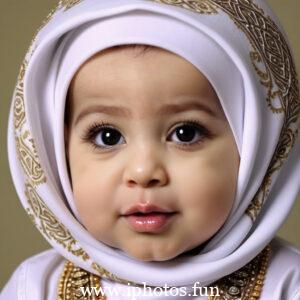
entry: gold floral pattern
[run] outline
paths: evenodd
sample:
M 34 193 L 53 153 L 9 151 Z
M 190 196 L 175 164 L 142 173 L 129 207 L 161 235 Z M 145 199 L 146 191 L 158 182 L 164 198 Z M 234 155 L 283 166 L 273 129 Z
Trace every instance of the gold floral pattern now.
M 267 89 L 267 94 L 266 101 L 272 112 L 284 114 L 284 121 L 278 143 L 261 186 L 246 211 L 248 215 L 254 223 L 269 193 L 273 175 L 280 169 L 293 146 L 299 130 L 299 119 L 300 111 L 299 88 L 297 76 L 292 56 L 289 47 L 285 38 L 276 24 L 270 17 L 265 15 L 264 11 L 252 0 L 201 0 L 197 1 L 181 0 L 152 0 L 152 1 L 179 6 L 198 12 L 200 7 L 210 7 L 214 10 L 216 8 L 220 9 L 228 15 L 238 27 L 246 35 L 254 50 L 250 52 L 250 58 L 263 86 Z M 205 13 L 205 9 L 200 10 L 201 13 Z M 196 8 L 198 3 L 198 11 Z

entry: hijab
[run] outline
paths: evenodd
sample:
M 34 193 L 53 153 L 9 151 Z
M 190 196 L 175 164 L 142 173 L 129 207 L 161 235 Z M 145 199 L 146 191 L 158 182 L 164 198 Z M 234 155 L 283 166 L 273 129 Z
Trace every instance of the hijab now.
M 239 269 L 259 254 L 268 244 L 287 217 L 298 194 L 300 179 L 299 140 L 297 136 L 299 125 L 299 94 L 297 77 L 291 51 L 278 21 L 265 1 L 243 0 L 232 1 L 216 0 L 191 1 L 187 0 L 70 0 L 60 2 L 47 18 L 34 38 L 21 67 L 11 106 L 8 133 L 8 147 L 10 167 L 16 189 L 22 204 L 37 228 L 56 251 L 76 265 L 96 275 L 119 282 L 146 283 L 153 286 L 161 286 L 166 282 L 171 286 L 192 286 L 196 281 L 205 286 Z M 97 240 L 82 226 L 74 202 L 68 173 L 65 153 L 64 126 L 65 100 L 70 82 L 81 65 L 98 52 L 114 45 L 143 44 L 159 47 L 179 55 L 191 63 L 206 76 L 216 91 L 234 136 L 240 156 L 236 196 L 230 214 L 222 227 L 196 255 L 180 256 L 168 261 L 156 262 L 145 262 L 136 260 L 120 250 L 111 247 Z

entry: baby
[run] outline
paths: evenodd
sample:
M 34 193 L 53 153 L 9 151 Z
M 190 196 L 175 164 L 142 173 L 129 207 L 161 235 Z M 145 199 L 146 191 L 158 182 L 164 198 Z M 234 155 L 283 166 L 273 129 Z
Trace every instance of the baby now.
M 75 203 L 82 223 L 95 238 L 113 247 L 121 249 L 135 258 L 147 261 L 157 261 L 168 260 L 203 243 L 215 234 L 225 221 L 234 202 L 239 162 L 239 154 L 230 128 L 216 94 L 208 80 L 191 64 L 177 55 L 159 48 L 154 48 L 140 55 L 141 47 L 125 47 L 102 52 L 94 56 L 80 68 L 73 80 L 69 92 L 66 129 L 67 151 Z
M 36 226 L 53 248 L 27 259 L 16 270 L 2 292 L 0 299 L 60 300 L 93 299 L 161 299 L 167 297 L 174 299 L 247 300 L 300 300 L 300 250 L 274 235 L 287 217 L 299 192 L 300 144 L 298 136 L 300 106 L 297 76 L 289 47 L 275 17 L 265 1 L 173 0 L 84 0 L 60 1 L 36 37 L 24 60 L 16 87 L 10 115 L 8 145 L 11 171 L 20 200 Z

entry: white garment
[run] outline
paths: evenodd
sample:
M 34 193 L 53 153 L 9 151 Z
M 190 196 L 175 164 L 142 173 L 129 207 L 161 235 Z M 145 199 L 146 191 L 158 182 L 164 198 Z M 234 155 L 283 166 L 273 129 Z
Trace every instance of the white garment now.
M 44 25 L 27 53 L 16 88 L 11 110 L 8 133 L 9 160 L 15 186 L 23 206 L 30 215 L 45 238 L 58 253 L 78 266 L 97 275 L 95 264 L 104 268 L 108 277 L 160 286 L 167 282 L 169 286 L 191 286 L 198 279 L 203 286 L 239 269 L 259 254 L 272 239 L 288 215 L 298 194 L 300 185 L 300 141 L 297 137 L 300 109 L 298 83 L 290 49 L 276 18 L 264 0 L 231 1 L 211 0 L 196 1 L 160 0 L 83 0 L 79 1 L 60 1 L 58 9 Z M 175 53 L 190 62 L 206 76 L 216 91 L 235 138 L 241 159 L 238 177 L 236 198 L 228 219 L 219 231 L 198 255 L 181 257 L 158 263 L 138 261 L 120 250 L 108 246 L 92 237 L 81 224 L 74 203 L 65 160 L 64 121 L 65 100 L 70 80 L 83 62 L 99 51 L 117 45 L 136 43 L 154 45 Z M 39 300 L 39 294 L 45 287 L 36 285 L 36 295 L 30 295 L 32 300 Z M 281 286 L 271 280 L 271 291 Z M 276 277 L 276 271 L 271 271 L 271 278 Z M 289 279 L 291 275 L 287 274 L 281 282 Z
M 37 299 L 50 300 L 57 300 L 56 288 L 66 260 L 52 249 L 29 258 L 22 263 L 16 270 L 0 295 L 0 300 L 31 300 L 33 296 Z M 300 300 L 300 250 L 287 242 L 277 237 L 272 240 L 271 245 L 271 255 L 268 269 L 263 287 L 263 291 L 260 300 Z M 117 288 L 119 292 L 126 290 L 126 286 L 107 280 L 102 279 L 102 288 L 112 287 Z M 119 297 L 106 294 L 107 300 L 117 300 L 122 299 L 127 300 L 131 300 L 131 297 L 127 297 L 125 292 L 122 297 Z M 204 299 L 208 297 L 185 297 L 181 296 L 177 297 L 174 296 L 169 298 L 173 300 Z M 40 286 L 44 286 L 46 288 L 41 291 Z M 137 295 L 136 300 L 141 300 Z

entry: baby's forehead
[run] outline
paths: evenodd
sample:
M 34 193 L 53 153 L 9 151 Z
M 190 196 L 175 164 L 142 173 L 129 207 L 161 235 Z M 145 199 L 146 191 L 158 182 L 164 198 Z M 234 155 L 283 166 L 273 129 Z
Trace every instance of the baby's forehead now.
M 134 111 L 141 104 L 157 107 L 165 102 L 176 104 L 187 101 L 187 98 L 193 98 L 194 101 L 204 102 L 214 110 L 218 111 L 218 113 L 223 114 L 223 110 L 217 95 L 213 87 L 204 74 L 188 61 L 175 53 L 157 47 L 145 45 L 122 45 L 109 48 L 99 52 L 84 63 L 79 69 L 73 78 L 69 90 L 67 102 L 72 102 L 71 104 L 75 109 L 91 98 L 100 104 L 104 98 L 113 99 L 123 98 L 122 103 L 110 101 L 110 105 L 127 106 Z M 69 110 L 70 104 L 67 107 Z
M 161 75 L 162 71 L 169 76 L 167 78 L 171 82 L 179 78 L 184 79 L 187 74 L 191 75 L 196 74 L 200 80 L 199 79 L 198 86 L 211 86 L 211 84 L 202 71 L 198 69 L 190 62 L 181 56 L 168 50 L 150 45 L 134 45 L 120 45 L 108 48 L 98 52 L 85 61 L 78 69 L 72 79 L 70 88 L 78 78 L 84 79 L 84 75 L 94 76 L 95 79 L 98 71 L 102 76 L 102 78 L 98 78 L 99 82 L 103 81 L 112 74 L 114 70 L 125 67 L 128 71 L 134 69 L 134 65 L 140 63 L 143 65 L 142 71 L 139 75 L 147 72 L 152 67 L 157 74 L 157 79 Z M 184 84 L 183 86 L 188 87 L 189 80 L 185 80 Z M 168 74 L 165 70 L 171 71 Z M 193 79 L 190 75 L 188 79 Z M 148 78 L 142 78 L 146 81 Z M 136 78 L 137 82 L 140 78 Z M 190 80 L 192 84 L 194 80 Z
M 169 52 L 169 51 L 159 47 L 153 45 L 139 44 L 126 44 L 124 45 L 116 45 L 99 51 L 88 59 L 80 68 L 86 64 L 94 60 L 95 58 L 100 57 L 118 54 L 128 55 L 127 59 L 136 58 L 143 56 L 147 54 L 155 54 L 159 55 L 160 52 Z

